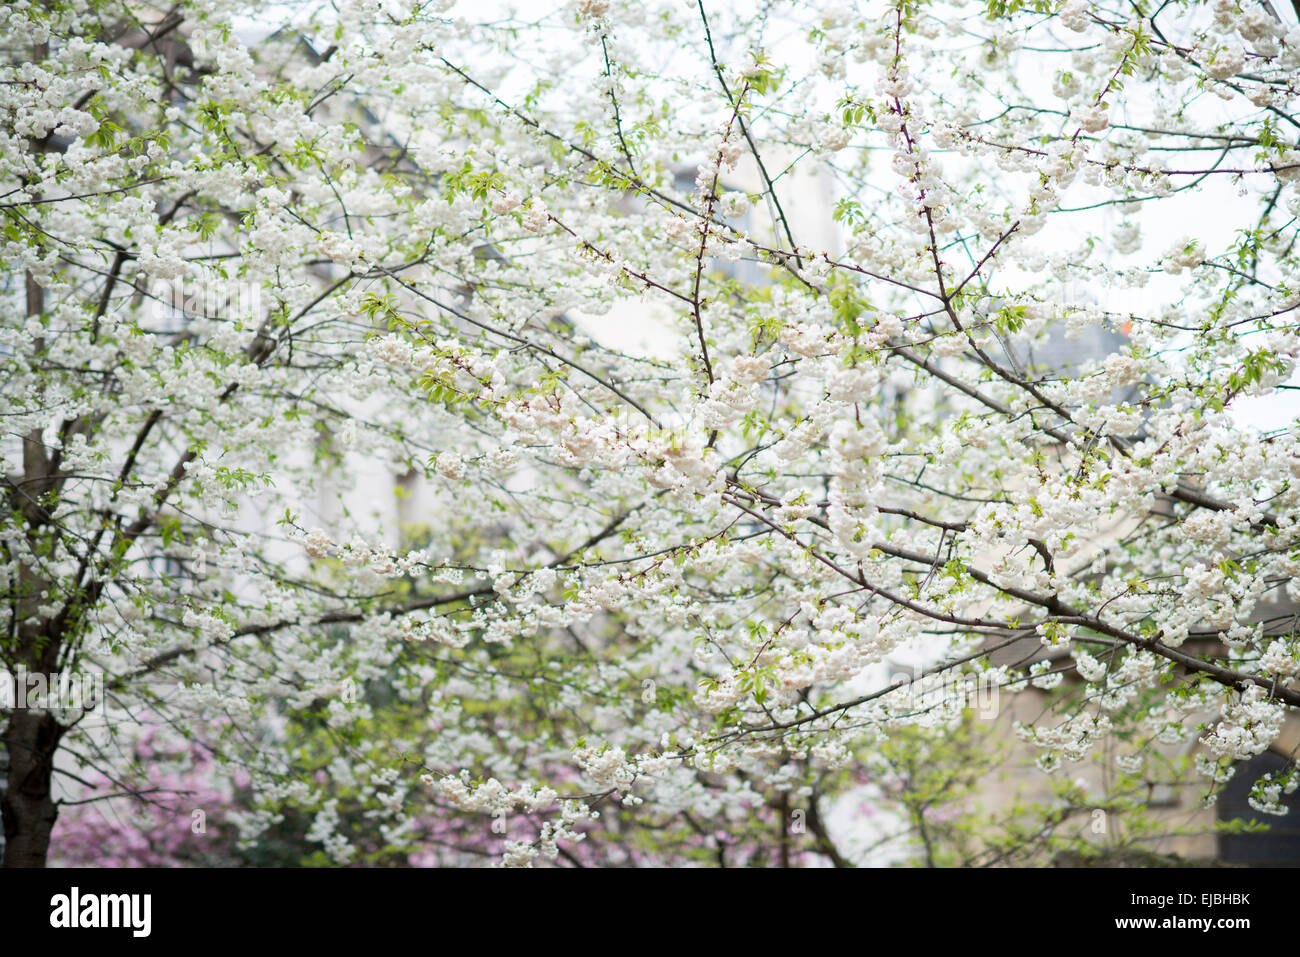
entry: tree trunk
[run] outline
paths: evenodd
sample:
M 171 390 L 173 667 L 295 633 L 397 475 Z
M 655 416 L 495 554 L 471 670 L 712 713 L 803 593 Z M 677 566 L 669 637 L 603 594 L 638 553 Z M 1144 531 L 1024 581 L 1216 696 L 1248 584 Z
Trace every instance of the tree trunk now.
M 10 762 L 7 787 L 0 795 L 0 813 L 3 817 L 5 839 L 3 867 L 45 867 L 51 834 L 57 815 L 57 808 L 52 797 L 53 757 L 64 730 L 48 712 L 17 708 L 12 711 L 3 738 Z
M 9 759 L 8 783 L 0 792 L 0 815 L 3 819 L 4 842 L 3 867 L 45 867 L 51 834 L 58 812 L 51 793 L 54 754 L 65 729 L 45 710 L 17 707 L 12 710 L 1 741 Z M 57 661 L 60 642 L 39 614 L 31 615 L 27 607 L 37 602 L 47 584 L 24 563 L 19 565 L 22 582 L 21 596 L 11 605 L 11 613 L 25 624 L 19 628 L 15 660 L 34 672 L 48 673 L 52 662 Z M 40 428 L 23 437 L 24 495 L 10 498 L 27 520 L 28 536 L 33 546 L 50 517 L 42 497 L 52 488 L 54 470 Z M 26 312 L 31 317 L 44 312 L 45 291 L 29 271 L 26 275 Z M 44 341 L 39 338 L 34 345 L 37 355 L 43 351 Z

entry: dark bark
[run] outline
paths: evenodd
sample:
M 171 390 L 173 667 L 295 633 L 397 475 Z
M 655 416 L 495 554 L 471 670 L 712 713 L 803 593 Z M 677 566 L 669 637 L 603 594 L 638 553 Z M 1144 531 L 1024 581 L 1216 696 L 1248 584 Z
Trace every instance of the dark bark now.
M 45 867 L 51 835 L 58 811 L 52 795 L 53 758 L 64 729 L 48 712 L 18 708 L 12 711 L 2 740 L 10 762 L 7 787 L 0 795 L 0 814 L 3 818 L 5 840 L 3 867 Z
M 820 814 L 819 805 L 820 795 L 814 794 L 810 800 L 807 817 L 808 828 L 816 840 L 818 850 L 829 858 L 835 868 L 852 868 L 856 866 L 841 854 L 831 837 Z

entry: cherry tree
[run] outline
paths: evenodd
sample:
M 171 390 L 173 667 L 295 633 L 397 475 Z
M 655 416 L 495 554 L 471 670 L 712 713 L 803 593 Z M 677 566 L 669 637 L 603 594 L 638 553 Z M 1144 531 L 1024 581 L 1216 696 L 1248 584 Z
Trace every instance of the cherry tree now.
M 83 784 L 94 801 L 127 797 L 190 829 L 192 803 L 214 804 L 248 860 L 292 831 L 330 863 L 854 864 L 829 816 L 835 800 L 861 785 L 900 805 L 923 837 L 936 800 L 898 770 L 964 741 L 969 687 L 1078 686 L 1020 733 L 1067 798 L 1021 835 L 1049 833 L 1104 798 L 1072 792 L 1071 768 L 1111 739 L 1128 743 L 1117 788 L 1138 791 L 1151 743 L 1199 742 L 1198 771 L 1210 795 L 1239 761 L 1269 748 L 1300 699 L 1294 615 L 1269 610 L 1296 597 L 1299 451 L 1285 406 L 1297 349 L 1300 30 L 1294 11 L 1266 3 L 886 2 L 459 4 L 446 0 L 360 0 L 287 8 L 214 0 L 170 4 L 19 0 L 4 7 L 0 184 L 6 287 L 3 327 L 5 670 L 18 676 L 97 675 L 102 701 L 29 701 L 3 714 L 5 865 L 41 865 L 59 840 L 60 786 Z M 1005 863 L 1029 838 L 965 847 L 952 862 Z M 1258 782 L 1255 805 L 1272 812 L 1300 779 L 1286 773 Z M 901 652 L 921 660 L 909 689 L 880 678 Z M 1034 662 L 997 663 L 997 651 L 1029 645 Z

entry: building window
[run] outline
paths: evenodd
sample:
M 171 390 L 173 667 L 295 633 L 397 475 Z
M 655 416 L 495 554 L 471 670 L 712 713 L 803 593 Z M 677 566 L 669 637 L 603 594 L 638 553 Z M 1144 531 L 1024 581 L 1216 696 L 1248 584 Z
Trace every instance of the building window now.
M 1264 833 L 1222 834 L 1218 837 L 1219 859 L 1225 863 L 1252 866 L 1300 866 L 1300 791 L 1282 797 L 1279 802 L 1288 808 L 1289 813 L 1280 817 L 1260 813 L 1250 806 L 1248 799 L 1252 785 L 1264 774 L 1285 771 L 1292 763 L 1273 751 L 1266 752 L 1236 765 L 1236 772 L 1226 786 L 1217 803 L 1219 821 L 1253 820 L 1270 825 Z

